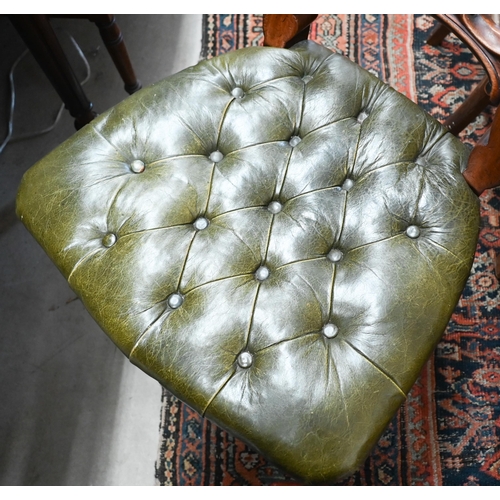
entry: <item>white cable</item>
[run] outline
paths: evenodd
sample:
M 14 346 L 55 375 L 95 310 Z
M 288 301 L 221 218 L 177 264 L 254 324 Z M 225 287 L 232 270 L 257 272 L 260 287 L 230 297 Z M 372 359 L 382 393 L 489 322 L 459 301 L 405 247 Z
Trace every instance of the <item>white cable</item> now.
M 15 107 L 15 101 L 16 93 L 15 95 L 14 76 L 14 71 L 16 67 L 21 60 L 26 54 L 29 51 L 26 49 L 16 60 L 12 66 L 9 74 L 9 78 L 11 94 L 11 99 L 9 117 L 8 127 L 8 131 L 7 135 L 4 140 L 0 146 L 0 154 L 2 153 L 7 144 L 10 140 L 12 136 L 13 130 L 13 119 Z
M 53 124 L 42 130 L 32 133 L 23 134 L 16 137 L 12 138 L 13 130 L 15 105 L 16 97 L 14 79 L 14 72 L 20 60 L 29 52 L 27 48 L 17 59 L 12 66 L 9 75 L 11 94 L 11 100 L 9 116 L 8 131 L 7 135 L 0 146 L 0 155 L 10 141 L 10 143 L 30 138 L 36 137 L 49 132 L 53 130 L 61 118 L 64 107 L 64 103 L 62 103 Z M 72 36 L 67 33 L 70 38 L 78 53 L 82 59 L 86 67 L 87 75 L 80 85 L 84 85 L 90 78 L 91 73 L 90 66 L 81 49 Z

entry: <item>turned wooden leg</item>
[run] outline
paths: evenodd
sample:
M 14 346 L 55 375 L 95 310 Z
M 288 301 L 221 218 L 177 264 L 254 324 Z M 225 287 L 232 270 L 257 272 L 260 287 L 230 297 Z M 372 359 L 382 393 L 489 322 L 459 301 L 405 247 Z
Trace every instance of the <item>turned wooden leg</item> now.
M 490 102 L 488 91 L 489 85 L 489 78 L 486 76 L 473 90 L 461 106 L 445 120 L 444 124 L 454 135 L 458 135 L 461 131 L 479 115 Z
M 17 14 L 8 16 L 13 25 L 25 43 L 59 95 L 69 112 L 75 119 L 75 126 L 78 130 L 98 115 L 92 109 L 93 105 L 87 98 L 80 84 L 69 63 L 46 15 Z
M 141 88 L 141 83 L 137 78 L 131 63 L 127 49 L 122 36 L 121 31 L 115 19 L 115 15 L 92 15 L 88 16 L 91 21 L 95 23 L 99 30 L 102 39 L 122 79 L 125 84 L 124 88 L 130 95 Z

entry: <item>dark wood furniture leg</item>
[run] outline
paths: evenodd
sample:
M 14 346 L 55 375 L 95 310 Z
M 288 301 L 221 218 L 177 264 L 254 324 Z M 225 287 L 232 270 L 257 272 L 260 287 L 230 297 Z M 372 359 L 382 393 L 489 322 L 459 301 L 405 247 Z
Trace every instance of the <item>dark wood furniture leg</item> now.
M 114 15 L 103 14 L 89 16 L 89 19 L 96 24 L 100 32 L 101 37 L 121 77 L 125 84 L 124 88 L 130 95 L 140 89 L 142 85 L 135 75 L 121 31 L 115 19 Z
M 98 115 L 92 109 L 93 105 L 87 98 L 74 72 L 69 63 L 46 15 L 16 14 L 8 17 L 59 95 L 69 112 L 75 119 L 75 126 L 78 130 Z
M 125 90 L 130 94 L 134 93 L 142 87 L 141 83 L 137 78 L 132 65 L 121 31 L 117 23 L 114 15 L 108 14 L 95 14 L 89 15 L 71 14 L 52 14 L 48 17 L 83 19 L 93 22 L 99 30 L 102 39 L 112 59 L 114 64 L 120 75 L 125 85 Z

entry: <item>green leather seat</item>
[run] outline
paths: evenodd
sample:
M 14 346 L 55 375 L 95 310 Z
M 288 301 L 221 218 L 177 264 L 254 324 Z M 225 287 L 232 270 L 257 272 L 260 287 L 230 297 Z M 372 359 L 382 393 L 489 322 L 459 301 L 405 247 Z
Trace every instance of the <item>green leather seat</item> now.
M 287 471 L 311 483 L 333 482 L 359 468 L 406 396 L 443 333 L 470 272 L 479 228 L 478 200 L 463 179 L 469 150 L 419 107 L 346 58 L 311 42 L 302 42 L 292 49 L 248 48 L 205 61 L 138 92 L 94 120 L 30 169 L 20 184 L 17 213 L 66 278 L 94 318 L 129 359 L 188 405 L 245 441 Z

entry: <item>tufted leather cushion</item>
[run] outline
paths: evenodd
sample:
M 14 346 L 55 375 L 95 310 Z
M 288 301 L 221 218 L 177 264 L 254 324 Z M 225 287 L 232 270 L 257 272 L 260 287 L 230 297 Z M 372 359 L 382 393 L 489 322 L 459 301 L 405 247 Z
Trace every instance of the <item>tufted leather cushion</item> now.
M 407 394 L 443 332 L 467 278 L 474 253 L 478 229 L 478 200 L 462 179 L 468 149 L 416 105 L 349 60 L 309 41 L 290 49 L 248 48 L 203 62 L 135 94 L 96 119 L 28 171 L 18 192 L 18 215 L 47 252 L 98 323 L 132 361 L 193 408 L 252 445 L 284 469 L 310 482 L 335 481 L 360 466 Z

